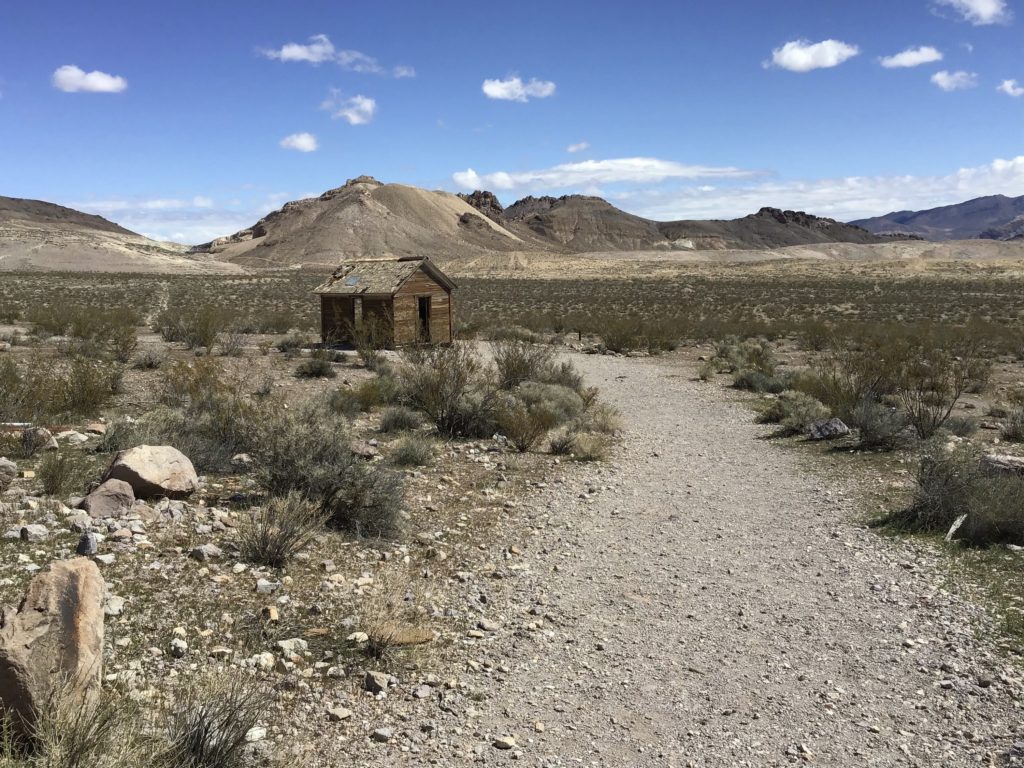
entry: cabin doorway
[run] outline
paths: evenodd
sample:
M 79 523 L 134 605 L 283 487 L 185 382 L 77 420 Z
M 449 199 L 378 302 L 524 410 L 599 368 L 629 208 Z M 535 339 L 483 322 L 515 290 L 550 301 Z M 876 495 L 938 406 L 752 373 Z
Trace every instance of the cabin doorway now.
M 431 303 L 431 297 L 428 296 L 424 297 L 418 297 L 418 320 L 419 338 L 421 342 L 428 343 L 431 341 L 430 327 Z

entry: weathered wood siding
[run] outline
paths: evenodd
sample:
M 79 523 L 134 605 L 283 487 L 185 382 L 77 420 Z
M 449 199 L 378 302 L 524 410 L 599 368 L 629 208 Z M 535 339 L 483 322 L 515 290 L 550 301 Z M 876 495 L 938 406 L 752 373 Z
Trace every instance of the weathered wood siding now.
M 419 321 L 418 298 L 427 296 L 431 297 L 430 328 L 430 342 L 435 343 L 446 343 L 452 340 L 452 307 L 448 291 L 420 268 L 403 285 L 396 295 L 394 300 L 395 338 L 397 344 L 415 343 L 419 341 Z
M 322 341 L 326 343 L 348 341 L 349 337 L 348 329 L 354 320 L 354 300 L 349 297 L 321 296 L 321 315 Z

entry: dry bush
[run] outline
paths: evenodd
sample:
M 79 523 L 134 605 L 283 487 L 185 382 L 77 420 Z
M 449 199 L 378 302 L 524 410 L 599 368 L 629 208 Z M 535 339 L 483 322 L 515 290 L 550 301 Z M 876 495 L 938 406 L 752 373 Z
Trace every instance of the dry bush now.
M 289 359 L 291 359 L 301 354 L 303 349 L 310 346 L 312 342 L 310 338 L 307 334 L 300 332 L 295 332 L 290 334 L 276 344 L 276 348 Z
M 210 305 L 195 307 L 187 307 L 176 305 L 158 314 L 154 322 L 154 330 L 160 334 L 165 342 L 183 342 L 188 349 L 206 349 L 209 354 L 217 342 L 220 335 L 231 327 L 235 320 L 232 313 L 216 305 Z
M 34 352 L 20 368 L 14 360 L 7 357 L 0 358 L 0 421 L 19 421 L 31 422 L 49 418 L 67 418 L 93 415 L 108 402 L 120 387 L 123 371 L 120 364 L 81 357 L 68 360 L 54 360 Z
M 382 316 L 375 314 L 363 317 L 360 321 L 346 324 L 347 334 L 365 367 L 374 371 L 384 360 L 381 351 L 393 345 L 392 330 L 393 324 L 390 314 Z
M 549 347 L 537 345 L 521 340 L 509 339 L 500 341 L 493 341 L 490 345 L 492 355 L 498 374 L 498 382 L 502 389 L 510 390 L 527 381 L 541 381 L 554 366 L 554 350 Z
M 52 496 L 63 496 L 82 489 L 86 483 L 89 475 L 89 468 L 80 455 L 76 455 L 62 451 L 54 451 L 46 454 L 40 463 L 37 472 L 44 494 Z
M 137 370 L 157 370 L 165 363 L 167 358 L 166 353 L 162 350 L 146 350 L 139 355 L 132 364 L 132 367 Z
M 321 508 L 294 490 L 285 496 L 270 498 L 264 506 L 253 511 L 251 517 L 245 520 L 239 529 L 239 545 L 242 558 L 249 562 L 281 569 L 298 552 L 310 543 L 326 522 L 326 517 Z
M 860 444 L 861 448 L 892 450 L 896 449 L 906 440 L 909 424 L 905 414 L 898 408 L 872 400 L 866 400 L 857 405 L 852 414 L 852 422 L 859 430 Z
M 373 378 L 364 380 L 352 388 L 339 388 L 331 395 L 330 406 L 334 411 L 353 417 L 362 412 L 369 412 L 377 407 L 398 401 L 402 394 L 398 382 L 389 375 L 379 374 Z
M 768 406 L 758 419 L 763 423 L 776 424 L 780 425 L 782 433 L 792 435 L 805 433 L 812 423 L 829 418 L 830 414 L 827 408 L 819 401 L 804 393 L 790 390 L 784 392 Z
M 1001 544 L 1024 545 L 1024 478 L 1016 476 L 996 475 L 979 477 L 972 485 L 965 505 L 966 519 L 955 535 L 963 542 L 977 546 L 987 546 Z
M 305 360 L 298 365 L 295 371 L 295 376 L 301 378 L 335 378 L 337 374 L 330 362 L 322 352 L 318 350 L 309 359 Z
M 392 406 L 387 408 L 382 412 L 379 430 L 383 433 L 417 430 L 422 422 L 422 418 L 415 410 L 402 406 Z
M 403 365 L 398 372 L 399 382 L 409 403 L 427 415 L 441 434 L 449 436 L 488 436 L 493 429 L 496 406 L 496 389 L 479 358 L 470 346 L 460 344 L 407 349 L 403 351 Z
M 426 466 L 433 461 L 433 444 L 431 440 L 421 435 L 410 435 L 401 439 L 394 444 L 389 453 L 389 457 L 393 464 L 404 467 L 419 467 Z
M 606 435 L 596 434 L 577 434 L 572 455 L 576 461 L 587 462 L 603 461 L 608 458 L 611 448 L 611 441 Z
M 553 455 L 564 456 L 572 454 L 576 446 L 577 433 L 571 429 L 563 429 L 550 437 L 549 442 L 550 450 Z
M 606 403 L 596 403 L 586 410 L 578 422 L 579 431 L 596 433 L 602 435 L 610 436 L 619 433 L 622 429 L 622 417 L 618 410 Z
M 527 381 L 517 387 L 513 393 L 514 397 L 530 409 L 543 409 L 550 413 L 554 420 L 553 427 L 579 417 L 585 409 L 585 403 L 577 392 L 567 387 L 557 384 L 550 384 L 533 381 Z
M 1001 438 L 1007 441 L 1019 443 L 1024 441 L 1024 408 L 1018 407 L 1008 413 L 1007 420 L 1001 430 Z
M 169 746 L 157 762 L 158 766 L 185 768 L 240 768 L 246 765 L 245 736 L 267 713 L 270 703 L 267 688 L 254 680 L 236 672 L 231 674 L 223 673 L 207 680 L 201 685 L 181 685 L 175 693 L 173 704 L 166 709 L 164 720 Z
M 534 449 L 557 423 L 557 416 L 543 403 L 531 406 L 515 398 L 507 398 L 499 407 L 497 413 L 497 422 L 500 429 L 518 451 L 525 452 Z
M 411 580 L 406 571 L 388 571 L 377 575 L 371 599 L 363 601 L 365 612 L 361 617 L 360 625 L 368 638 L 362 649 L 363 653 L 377 661 L 388 663 L 396 660 L 400 653 L 412 651 L 431 642 L 435 638 L 426 621 L 427 611 L 425 607 L 427 600 L 421 585 Z
M 964 446 L 950 452 L 938 444 L 930 444 L 921 458 L 916 478 L 916 485 L 913 503 L 909 511 L 901 517 L 901 521 L 914 530 L 935 531 L 946 531 L 960 515 L 967 511 L 967 501 L 976 483 L 982 477 L 979 451 Z

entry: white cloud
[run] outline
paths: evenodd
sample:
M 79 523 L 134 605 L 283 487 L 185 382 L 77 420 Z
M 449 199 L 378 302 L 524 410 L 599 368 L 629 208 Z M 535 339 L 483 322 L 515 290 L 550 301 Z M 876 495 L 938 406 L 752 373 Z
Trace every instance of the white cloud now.
M 973 88 L 978 85 L 978 75 L 964 71 L 951 72 L 943 70 L 934 74 L 931 78 L 931 82 L 944 91 L 948 92 Z
M 922 46 L 915 48 L 910 48 L 893 55 L 881 58 L 879 63 L 886 68 L 907 68 L 940 61 L 944 58 L 942 52 L 931 46 Z
M 317 64 L 334 59 L 335 48 L 327 36 L 323 34 L 310 36 L 308 44 L 289 43 L 276 50 L 263 50 L 262 52 L 266 57 L 284 62 L 296 61 Z
M 347 99 L 342 98 L 341 92 L 336 89 L 331 89 L 329 96 L 321 104 L 321 108 L 331 113 L 332 118 L 345 120 L 352 125 L 361 125 L 370 123 L 376 113 L 377 105 L 375 99 L 361 95 L 356 95 Z
M 860 51 L 857 46 L 831 39 L 815 43 L 805 40 L 790 41 L 781 47 L 773 50 L 771 60 L 763 63 L 765 67 L 773 66 L 790 71 L 803 73 L 817 69 L 835 67 L 858 55 Z
M 1013 79 L 1009 79 L 1004 81 L 998 86 L 997 90 L 1010 96 L 1015 98 L 1024 96 L 1024 86 L 1019 85 L 1017 80 Z
M 86 72 L 74 65 L 64 65 L 55 70 L 52 76 L 52 85 L 61 91 L 68 92 L 118 93 L 125 90 L 128 84 L 126 78 L 97 71 Z
M 282 139 L 279 143 L 282 148 L 294 150 L 305 153 L 317 151 L 318 147 L 318 143 L 317 138 L 313 134 L 306 132 L 302 132 L 289 135 Z
M 587 150 L 590 146 L 588 141 L 582 141 L 569 145 L 565 150 L 570 153 L 575 153 Z
M 278 49 L 262 49 L 261 53 L 266 57 L 284 62 L 306 62 L 316 65 L 326 62 L 333 62 L 344 69 L 361 73 L 380 74 L 390 74 L 396 78 L 416 77 L 415 68 L 405 65 L 400 65 L 388 70 L 373 57 L 355 49 L 337 49 L 326 34 L 318 34 L 310 37 L 307 44 L 289 43 Z
M 812 180 L 773 181 L 731 187 L 720 184 L 708 191 L 695 187 L 633 190 L 609 195 L 612 201 L 633 213 L 657 220 L 732 218 L 747 215 L 767 206 L 805 211 L 846 221 L 878 215 L 899 210 L 917 210 L 952 204 L 982 196 L 1002 193 L 1011 196 L 1024 195 L 1024 155 L 1007 160 L 996 160 L 984 166 L 961 169 L 945 175 L 931 176 L 908 176 L 849 177 Z
M 704 166 L 687 165 L 655 158 L 634 157 L 603 160 L 592 160 L 557 165 L 548 169 L 520 172 L 495 172 L 481 175 L 472 169 L 454 173 L 452 177 L 457 186 L 468 189 L 492 188 L 502 190 L 526 189 L 531 190 L 549 190 L 584 187 L 590 185 L 628 183 L 657 183 L 671 179 L 693 179 L 714 177 L 731 178 L 741 178 L 753 176 L 757 173 L 729 167 L 720 168 Z
M 956 11 L 966 20 L 977 26 L 1008 22 L 1012 17 L 1012 13 L 1008 7 L 1006 0 L 936 0 L 938 5 L 952 8 Z
M 554 94 L 556 89 L 556 83 L 549 81 L 544 81 L 533 78 L 524 83 L 520 77 L 516 76 L 502 80 L 494 79 L 485 79 L 482 85 L 482 91 L 489 99 L 506 100 L 521 102 L 526 102 L 531 98 L 546 98 Z

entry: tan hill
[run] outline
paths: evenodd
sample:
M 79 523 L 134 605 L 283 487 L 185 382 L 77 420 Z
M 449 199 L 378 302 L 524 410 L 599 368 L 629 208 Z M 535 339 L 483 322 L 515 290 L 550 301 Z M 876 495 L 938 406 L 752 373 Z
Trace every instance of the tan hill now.
M 6 197 L 0 197 L 0 271 L 73 271 L 173 273 L 205 273 L 239 271 L 235 266 L 188 254 L 184 247 L 148 239 L 103 218 L 47 202 Z
M 546 244 L 513 233 L 485 216 L 456 195 L 397 184 L 384 184 L 364 175 L 317 197 L 291 202 L 263 218 L 252 227 L 194 248 L 192 252 L 212 254 L 221 259 L 252 267 L 278 267 L 300 265 L 333 265 L 345 258 L 362 258 L 387 255 L 430 255 L 444 260 L 487 253 L 544 249 Z

